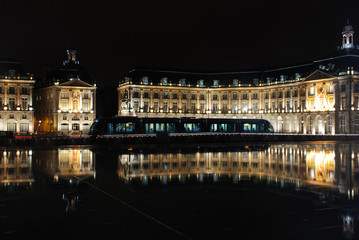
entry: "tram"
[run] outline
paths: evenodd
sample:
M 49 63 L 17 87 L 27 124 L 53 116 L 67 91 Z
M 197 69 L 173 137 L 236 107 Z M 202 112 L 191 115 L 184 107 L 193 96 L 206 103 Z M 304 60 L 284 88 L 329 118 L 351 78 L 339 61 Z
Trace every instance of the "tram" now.
M 228 119 L 206 118 L 143 118 L 126 116 L 124 117 L 114 117 L 98 119 L 91 125 L 89 133 L 91 135 L 105 135 L 128 134 L 144 134 L 167 133 L 190 133 L 213 132 L 236 133 L 273 133 L 274 129 L 269 121 L 262 119 Z

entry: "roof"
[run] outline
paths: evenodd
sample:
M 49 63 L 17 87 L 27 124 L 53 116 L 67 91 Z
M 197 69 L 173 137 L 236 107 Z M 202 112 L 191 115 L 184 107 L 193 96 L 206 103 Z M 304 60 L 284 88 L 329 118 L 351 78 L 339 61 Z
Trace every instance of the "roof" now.
M 348 67 L 358 71 L 359 67 L 359 49 L 342 49 L 338 48 L 335 52 L 325 58 L 320 59 L 302 64 L 270 69 L 242 71 L 220 72 L 202 72 L 180 71 L 165 70 L 145 69 L 134 69 L 128 72 L 126 76 L 127 80 L 131 79 L 132 83 L 139 84 L 143 81 L 143 77 L 148 77 L 148 81 L 156 85 L 160 83 L 161 79 L 167 78 L 168 83 L 177 84 L 183 79 L 185 79 L 186 85 L 194 86 L 198 84 L 199 80 L 203 80 L 204 85 L 207 87 L 213 86 L 214 80 L 219 80 L 219 85 L 226 86 L 234 84 L 234 79 L 237 79 L 242 86 L 255 84 L 256 82 L 261 83 L 268 83 L 302 79 L 306 79 L 310 76 L 311 81 L 316 77 L 322 76 L 333 77 L 346 74 Z M 311 75 L 318 70 L 322 71 L 314 75 Z M 122 81 L 126 83 L 126 79 Z
M 4 78 L 7 77 L 7 78 L 16 80 L 17 79 L 30 79 L 30 78 L 29 74 L 25 71 L 24 67 L 21 62 L 17 61 L 13 59 L 5 58 L 0 58 L 0 78 Z

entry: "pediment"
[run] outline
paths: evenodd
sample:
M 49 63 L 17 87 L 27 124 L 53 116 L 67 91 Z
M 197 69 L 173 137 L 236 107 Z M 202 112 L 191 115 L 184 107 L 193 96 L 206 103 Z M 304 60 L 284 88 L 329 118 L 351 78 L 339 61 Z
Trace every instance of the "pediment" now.
M 306 78 L 305 80 L 307 81 L 310 80 L 315 80 L 322 79 L 332 78 L 336 77 L 332 75 L 327 73 L 320 70 L 316 70 L 307 77 Z
M 69 86 L 84 87 L 93 87 L 92 85 L 85 82 L 79 79 L 75 79 L 71 80 L 67 82 L 66 82 L 58 85 L 61 86 Z

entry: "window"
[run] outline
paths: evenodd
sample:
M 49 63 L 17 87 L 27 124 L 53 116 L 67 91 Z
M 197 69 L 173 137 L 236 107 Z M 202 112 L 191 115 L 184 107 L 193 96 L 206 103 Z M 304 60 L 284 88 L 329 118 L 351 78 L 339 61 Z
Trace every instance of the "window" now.
M 187 111 L 187 107 L 186 102 L 182 102 L 182 111 L 185 112 Z
M 169 97 L 167 92 L 165 92 L 163 96 L 163 99 L 168 99 Z
M 272 103 L 272 110 L 273 112 L 276 108 L 276 104 L 274 100 Z
M 265 93 L 265 99 L 269 99 L 269 93 Z
M 198 82 L 200 87 L 204 87 L 204 80 L 199 80 Z
M 148 85 L 148 78 L 149 77 L 145 76 L 143 77 L 142 78 L 142 82 L 144 85 Z
M 172 96 L 173 99 L 178 99 L 178 94 L 177 93 L 173 93 Z
M 7 93 L 11 94 L 15 94 L 15 87 L 9 87 L 9 92 Z
M 143 110 L 144 112 L 148 112 L 149 108 L 149 102 L 148 101 L 144 101 L 144 105 Z
M 63 116 L 63 120 L 67 120 L 67 116 Z
M 238 94 L 234 93 L 236 94 L 233 94 L 233 100 L 238 100 Z
M 258 109 L 258 103 L 257 102 L 253 102 L 253 107 L 252 105 L 253 111 L 257 111 Z
M 135 112 L 138 112 L 139 110 L 139 104 L 138 100 L 135 100 L 134 102 L 134 106 L 133 107 Z
M 79 131 L 80 129 L 80 125 L 78 123 L 74 123 L 73 125 L 72 123 L 72 131 Z
M 84 120 L 89 120 L 89 117 L 88 116 L 84 116 Z
M 2 107 L 3 101 L 2 103 L 2 98 L 0 96 L 0 107 Z
M 168 102 L 164 102 L 163 110 L 164 112 L 168 112 Z
M 278 97 L 281 98 L 283 97 L 283 92 L 281 91 L 279 92 L 278 93 Z
M 161 79 L 162 86 L 163 85 L 167 85 L 168 83 L 168 78 L 165 77 Z
M 89 112 L 90 110 L 90 106 L 89 108 L 90 104 L 88 100 L 84 100 L 82 104 L 82 110 L 85 112 Z
M 275 92 L 272 92 L 272 99 L 276 98 Z
M 291 96 L 290 91 L 286 91 L 286 98 L 290 98 Z
M 144 92 L 143 97 L 144 98 L 149 98 L 149 92 Z
M 177 102 L 174 102 L 173 105 L 173 112 L 177 112 L 178 111 L 178 107 Z
M 78 110 L 78 100 L 74 99 L 76 100 L 73 100 L 73 111 L 77 112 Z
M 223 94 L 222 99 L 224 100 L 228 100 L 228 95 L 227 94 Z
M 156 91 L 153 96 L 154 99 L 158 99 L 159 97 L 159 95 Z
M 269 109 L 269 103 L 267 102 L 265 102 L 265 109 L 268 113 Z
M 347 97 L 343 96 L 341 98 L 341 109 L 344 110 L 346 109 L 346 98 Z
M 139 98 L 139 92 L 138 91 L 134 91 L 133 94 L 134 99 L 135 98 Z
M 355 126 L 355 131 L 359 131 L 359 116 L 357 116 L 359 115 L 355 116 L 354 124 Z
M 341 88 L 341 92 L 345 92 L 346 90 L 346 85 L 345 84 L 341 84 L 340 86 Z
M 186 94 L 182 94 L 182 99 L 185 100 L 187 99 L 187 95 Z
M 341 132 L 345 132 L 345 116 L 343 115 L 341 115 L 340 120 L 340 126 Z
M 68 132 L 69 130 L 69 124 L 65 123 L 62 123 L 61 126 L 61 131 L 64 132 Z
M 14 119 L 14 114 L 10 114 L 9 117 L 10 119 Z
M 227 113 L 228 111 L 228 107 L 227 103 L 223 103 L 222 110 L 223 113 Z
M 84 124 L 83 125 L 83 131 L 89 131 L 90 125 L 86 123 Z
M 27 119 L 27 117 L 24 113 L 22 116 L 22 119 Z
M 8 122 L 7 125 L 7 131 L 11 131 L 16 132 L 16 123 L 12 123 Z
M 29 123 L 20 123 L 20 132 L 28 132 L 29 130 Z
M 28 99 L 26 98 L 22 98 L 21 107 L 22 110 L 27 110 L 28 106 L 27 107 Z
M 242 96 L 242 100 L 247 100 L 248 98 L 247 94 L 245 92 Z
M 204 94 L 201 94 L 200 96 L 200 100 L 205 100 L 205 98 Z
M 9 98 L 9 110 L 15 110 L 15 98 Z
M 329 85 L 329 90 L 328 91 L 329 93 L 333 93 L 334 91 L 334 86 L 333 85 Z
M 205 110 L 204 103 L 200 103 L 200 111 L 201 113 L 205 113 Z
M 219 80 L 213 80 L 213 85 L 214 87 L 218 87 L 219 85 Z
M 154 112 L 158 112 L 158 102 L 154 102 L 154 105 L 153 106 Z
M 196 100 L 196 94 L 191 94 L 191 100 Z
M 73 119 L 71 120 L 75 121 L 79 121 L 80 120 L 78 116 L 75 116 L 71 118 Z
M 215 114 L 217 112 L 218 108 L 218 104 L 217 103 L 213 103 L 213 107 L 212 110 Z
M 248 110 L 248 103 L 246 102 L 242 102 L 242 110 L 243 112 L 247 112 Z
M 286 109 L 287 111 L 290 110 L 291 107 L 290 100 L 287 100 L 286 103 Z
M 239 84 L 239 80 L 237 79 L 233 79 L 233 86 L 238 86 Z
M 216 94 L 213 95 L 213 100 L 218 100 L 218 95 Z
M 196 104 L 195 103 L 191 103 L 191 112 L 194 113 L 195 113 L 196 109 Z
M 258 95 L 259 94 L 255 93 L 252 95 L 252 99 L 258 99 Z
M 61 92 L 61 98 L 64 99 L 68 99 L 68 92 Z
M 24 95 L 28 93 L 27 88 L 26 87 L 22 87 L 22 89 L 21 94 L 25 94 Z
M 83 99 L 89 99 L 89 93 L 87 92 L 85 92 L 83 96 Z

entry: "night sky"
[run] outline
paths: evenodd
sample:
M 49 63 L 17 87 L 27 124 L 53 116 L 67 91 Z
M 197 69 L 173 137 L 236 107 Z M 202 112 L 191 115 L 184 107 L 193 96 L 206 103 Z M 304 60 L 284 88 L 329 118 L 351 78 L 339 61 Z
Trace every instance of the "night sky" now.
M 81 65 L 87 68 L 93 79 L 97 81 L 99 89 L 105 86 L 116 86 L 128 71 L 137 67 L 147 67 L 204 72 L 234 70 L 236 71 L 290 65 L 323 57 L 331 53 L 341 42 L 341 31 L 348 18 L 356 31 L 353 42 L 359 45 L 359 1 L 338 1 L 334 3 L 327 1 L 204 1 L 141 1 L 131 0 L 123 1 L 111 0 L 94 1 L 56 0 L 2 0 L 0 4 L 1 12 L 1 27 L 0 56 L 13 58 L 22 62 L 28 72 L 40 77 L 44 65 L 55 70 L 66 58 L 65 50 L 70 46 L 78 51 L 78 59 Z

